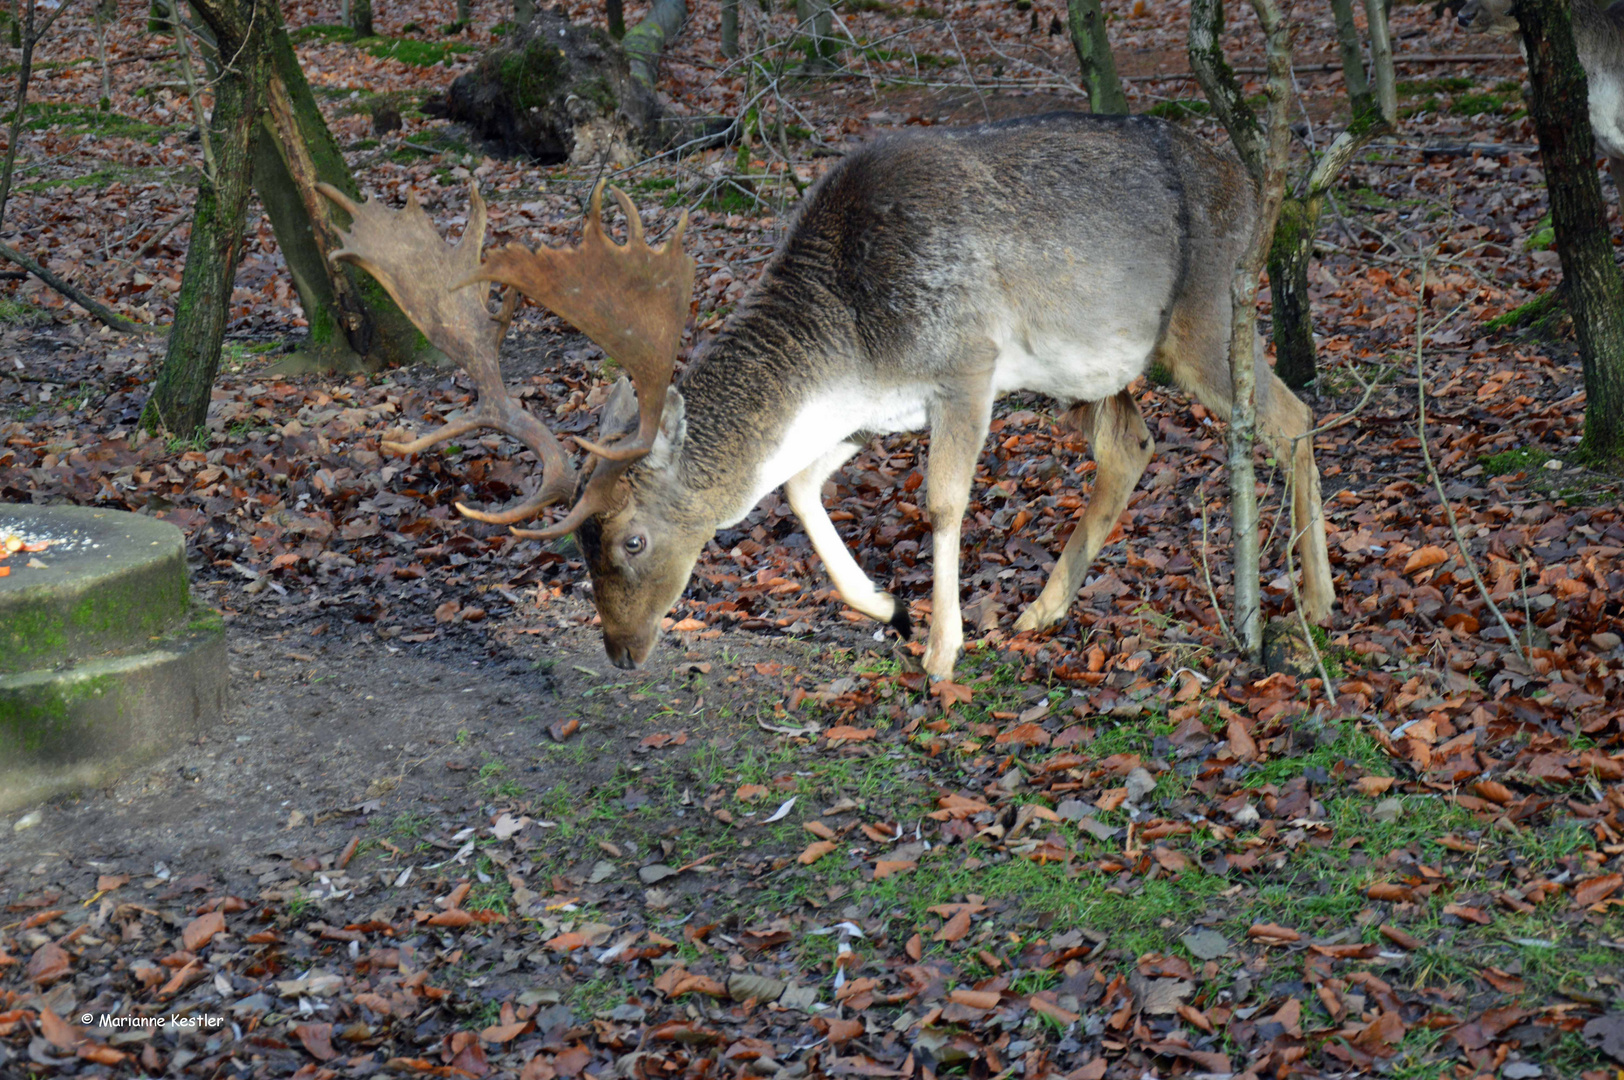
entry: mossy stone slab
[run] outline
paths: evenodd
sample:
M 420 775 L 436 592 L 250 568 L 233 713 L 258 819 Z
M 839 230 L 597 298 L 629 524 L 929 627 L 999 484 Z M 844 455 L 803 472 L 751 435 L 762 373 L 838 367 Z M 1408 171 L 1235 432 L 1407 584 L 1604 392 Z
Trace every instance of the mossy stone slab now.
M 228 667 L 222 620 L 207 609 L 197 609 L 186 623 L 142 652 L 89 660 L 73 667 L 0 675 L 0 813 L 5 813 L 63 792 L 101 786 L 129 768 L 154 760 L 220 719 L 226 706 Z
M 0 504 L 0 533 L 54 541 L 38 554 L 15 553 L 3 563 L 11 572 L 0 580 L 0 675 L 47 669 L 84 658 L 151 648 L 152 641 L 187 622 L 188 594 L 184 536 L 173 524 L 126 512 L 83 507 Z

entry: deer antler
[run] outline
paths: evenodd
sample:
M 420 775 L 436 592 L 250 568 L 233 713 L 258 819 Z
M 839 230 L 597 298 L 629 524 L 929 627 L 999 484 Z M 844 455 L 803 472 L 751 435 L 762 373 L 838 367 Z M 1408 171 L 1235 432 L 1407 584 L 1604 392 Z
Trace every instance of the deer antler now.
M 486 227 L 486 207 L 476 187 L 472 190 L 469 218 L 461 241 L 454 245 L 444 240 L 414 198 L 401 211 L 393 211 L 374 200 L 359 205 L 331 185 L 319 184 L 318 189 L 353 218 L 349 230 L 340 230 L 345 246 L 330 257 L 362 267 L 382 285 L 428 340 L 467 371 L 478 387 L 478 403 L 471 413 L 409 443 L 383 442 L 385 451 L 405 455 L 416 454 L 439 442 L 482 428 L 498 430 L 527 446 L 543 464 L 543 480 L 534 495 L 506 509 L 487 513 L 456 504 L 460 513 L 480 521 L 505 525 L 531 518 L 546 506 L 568 499 L 575 487 L 575 472 L 556 437 L 506 390 L 497 356 L 518 299 L 513 289 L 506 293 L 500 315 L 493 317 L 488 311 L 489 287 L 462 289 L 457 284 L 477 271 Z
M 573 248 L 531 250 L 514 244 L 492 252 L 481 267 L 460 283 L 495 282 L 515 288 L 568 321 L 594 341 L 632 377 L 639 401 L 639 425 L 635 436 L 603 447 L 575 436 L 579 445 L 606 461 L 627 463 L 649 453 L 656 437 L 692 293 L 696 261 L 680 248 L 688 220 L 685 212 L 671 235 L 661 245 L 648 245 L 636 207 L 620 188 L 609 189 L 627 217 L 628 243 L 619 246 L 605 232 L 601 221 L 603 180 L 593 190 L 580 244 Z

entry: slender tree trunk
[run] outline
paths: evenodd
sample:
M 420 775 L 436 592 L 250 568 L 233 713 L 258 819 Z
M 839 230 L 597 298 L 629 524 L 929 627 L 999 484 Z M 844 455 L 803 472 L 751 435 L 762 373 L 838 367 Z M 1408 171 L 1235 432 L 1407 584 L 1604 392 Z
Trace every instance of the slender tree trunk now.
M 349 26 L 354 30 L 356 38 L 366 38 L 376 36 L 373 24 L 373 15 L 372 0 L 350 0 L 349 17 Z
M 737 57 L 739 52 L 738 38 L 739 28 L 739 0 L 722 0 L 721 19 L 721 50 L 724 56 L 731 59 Z
M 624 16 L 624 5 L 623 0 L 607 0 L 606 11 L 609 35 L 617 40 L 623 39 L 626 31 Z
M 1511 11 L 1520 23 L 1529 65 L 1531 89 L 1529 108 L 1537 133 L 1563 275 L 1565 298 L 1574 324 L 1586 389 L 1586 420 L 1580 452 L 1594 463 L 1624 463 L 1624 281 L 1615 262 L 1599 179 L 1588 111 L 1589 93 L 1586 75 L 1578 60 L 1568 0 L 1517 0 Z
M 460 29 L 466 29 L 471 23 L 471 0 L 457 0 L 457 23 Z
M 832 36 L 832 9 L 829 0 L 796 0 L 796 13 L 805 42 L 805 66 L 808 70 L 821 71 L 827 70 L 833 57 L 839 53 L 838 44 Z
M 1315 200 L 1312 218 L 1309 206 L 1297 198 L 1288 196 L 1284 199 L 1269 255 L 1267 271 L 1272 300 L 1272 335 L 1276 348 L 1276 374 L 1289 386 L 1300 388 L 1311 384 L 1316 376 L 1316 360 L 1308 276 L 1317 228 L 1319 200 Z
M 250 194 L 253 147 L 259 131 L 271 65 L 255 22 L 275 0 L 193 0 L 193 8 L 211 31 L 222 52 L 235 60 L 214 83 L 214 108 L 210 122 L 217 168 L 201 176 L 181 288 L 164 363 L 139 421 L 145 430 L 189 437 L 205 425 L 227 320 L 236 267 L 242 253 L 244 224 Z
M 1352 0 L 1331 0 L 1346 88 L 1355 116 L 1369 108 L 1371 100 L 1371 94 L 1363 60 L 1363 52 L 1352 8 Z
M 32 70 L 33 52 L 38 39 L 34 33 L 35 5 L 34 0 L 26 0 L 26 23 L 21 38 L 21 55 L 14 106 L 9 125 L 7 149 L 0 170 L 0 222 L 3 222 L 13 181 L 16 158 L 19 146 L 21 128 L 25 115 Z M 13 25 L 18 25 L 14 18 Z
M 1231 284 L 1230 368 L 1233 400 L 1228 439 L 1234 581 L 1233 622 L 1239 645 L 1254 660 L 1261 658 L 1262 644 L 1260 545 L 1254 452 L 1256 432 L 1256 296 L 1259 275 L 1268 256 L 1284 196 L 1290 141 L 1292 27 L 1274 0 L 1251 0 L 1264 30 L 1267 60 L 1268 109 L 1266 126 L 1259 124 L 1222 52 L 1223 0 L 1192 0 L 1188 50 L 1192 67 L 1215 113 L 1223 120 L 1258 187 L 1257 220 L 1249 243 L 1234 269 Z
M 1081 81 L 1089 93 L 1091 111 L 1096 114 L 1124 115 L 1129 111 L 1125 95 L 1117 72 L 1106 29 L 1106 23 L 1099 0 L 1068 0 L 1068 20 L 1071 39 L 1080 64 Z

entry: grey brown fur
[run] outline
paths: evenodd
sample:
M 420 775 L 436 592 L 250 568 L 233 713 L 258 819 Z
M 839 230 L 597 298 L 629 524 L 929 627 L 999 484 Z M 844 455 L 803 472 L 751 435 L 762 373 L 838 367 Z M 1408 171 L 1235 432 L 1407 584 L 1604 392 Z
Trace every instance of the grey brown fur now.
M 996 395 L 1020 388 L 1049 394 L 1089 438 L 1098 465 L 1093 496 L 1043 593 L 1015 625 L 1018 630 L 1041 629 L 1061 621 L 1089 565 L 1115 526 L 1153 449 L 1127 385 L 1155 361 L 1220 418 L 1229 415 L 1229 279 L 1255 218 L 1255 191 L 1237 159 L 1155 119 L 1056 114 L 997 124 L 893 136 L 852 153 L 817 184 L 748 301 L 671 391 L 654 450 L 615 478 L 613 493 L 576 533 L 588 562 L 610 658 L 624 668 L 642 662 L 703 547 L 720 527 L 738 520 L 767 492 L 782 484 L 847 604 L 902 629 L 906 608 L 868 581 L 836 534 L 819 498 L 824 480 L 875 432 L 931 428 L 926 507 L 934 529 L 936 581 L 924 667 L 934 677 L 949 677 L 962 641 L 957 571 L 960 527 Z M 1316 472 L 1307 439 L 1310 411 L 1264 366 L 1259 354 L 1259 428 L 1293 470 L 1306 614 L 1323 623 L 1333 602 Z M 623 399 L 606 410 L 606 428 L 631 413 Z

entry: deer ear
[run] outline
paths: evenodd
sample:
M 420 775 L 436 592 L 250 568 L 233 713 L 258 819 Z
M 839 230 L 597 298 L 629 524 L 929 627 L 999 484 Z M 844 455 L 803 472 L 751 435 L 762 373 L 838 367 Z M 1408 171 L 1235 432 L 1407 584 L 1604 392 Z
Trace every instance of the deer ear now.
M 667 388 L 665 405 L 661 417 L 661 425 L 648 458 L 650 465 L 657 469 L 664 469 L 681 446 L 686 434 L 685 415 L 685 402 L 681 393 L 674 384 Z
M 636 393 L 631 381 L 624 374 L 614 384 L 600 414 L 598 441 L 605 442 L 635 429 L 639 417 Z

